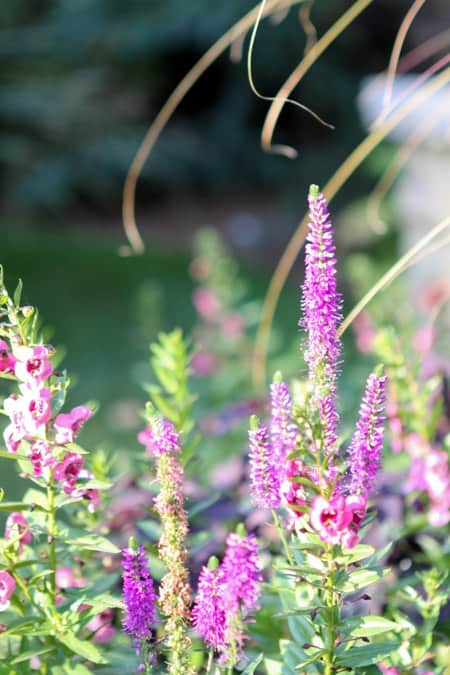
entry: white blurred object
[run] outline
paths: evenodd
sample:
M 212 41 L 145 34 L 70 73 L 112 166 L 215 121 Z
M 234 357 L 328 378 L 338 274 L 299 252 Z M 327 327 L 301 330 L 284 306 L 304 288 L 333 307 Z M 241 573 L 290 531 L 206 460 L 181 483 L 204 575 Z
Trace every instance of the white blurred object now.
M 426 123 L 430 125 L 429 131 L 416 149 L 396 180 L 392 192 L 392 198 L 398 214 L 401 255 L 421 239 L 429 230 L 450 214 L 450 88 L 448 84 L 408 116 L 390 133 L 387 138 L 401 146 Z M 407 271 L 411 300 L 414 305 L 419 292 L 438 281 L 450 281 L 450 244 L 426 257 Z M 361 117 L 368 130 L 382 113 L 384 94 L 387 80 L 385 74 L 364 79 L 358 99 Z M 419 91 L 412 86 L 418 75 L 396 75 L 389 108 L 395 109 L 397 101 L 402 103 Z M 446 305 L 446 323 L 450 322 L 450 308 Z M 437 122 L 432 126 L 430 116 L 437 116 Z M 441 238 L 449 235 L 447 230 Z

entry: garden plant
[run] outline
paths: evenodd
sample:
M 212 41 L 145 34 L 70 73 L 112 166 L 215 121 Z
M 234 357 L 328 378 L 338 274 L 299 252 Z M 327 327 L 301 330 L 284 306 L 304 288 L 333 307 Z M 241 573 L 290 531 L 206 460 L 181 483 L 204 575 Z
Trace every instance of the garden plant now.
M 70 377 L 62 365 L 62 352 L 49 344 L 37 308 L 24 303 L 21 281 L 12 293 L 0 267 L 0 412 L 4 421 L 0 464 L 14 463 L 23 485 L 22 499 L 12 500 L 0 477 L 0 512 L 5 517 L 0 546 L 0 675 L 70 675 L 144 673 L 231 675 L 236 672 L 275 675 L 353 673 L 395 675 L 445 675 L 450 673 L 450 627 L 448 570 L 450 562 L 450 419 L 448 362 L 439 352 L 438 316 L 450 295 L 444 285 L 428 304 L 427 323 L 414 330 L 368 314 L 367 306 L 450 225 L 446 218 L 392 267 L 345 318 L 332 218 L 327 204 L 360 164 L 402 119 L 449 82 L 450 72 L 441 61 L 424 76 L 412 96 L 390 107 L 388 95 L 385 114 L 322 190 L 314 183 L 306 196 L 309 210 L 281 259 L 262 307 L 248 297 L 233 259 L 213 230 L 201 233 L 190 271 L 197 286 L 192 297 L 198 321 L 191 337 L 175 326 L 150 345 L 151 382 L 146 384 L 141 426 L 134 448 L 130 448 L 132 475 L 121 476 L 110 452 L 83 446 L 83 428 L 96 412 L 97 403 L 73 400 Z M 150 129 L 124 183 L 124 220 L 131 253 L 144 247 L 134 219 L 134 194 L 140 170 L 161 131 L 187 91 L 216 57 L 252 29 L 247 70 L 252 91 L 262 98 L 253 81 L 251 59 L 259 23 L 267 16 L 289 10 L 296 0 L 266 0 L 248 14 L 216 44 L 182 81 Z M 296 365 L 290 378 L 274 369 L 268 388 L 264 382 L 271 324 L 280 291 L 305 240 L 304 270 L 298 262 L 299 302 L 290 310 Z M 333 41 L 371 4 L 369 0 L 357 0 L 317 42 L 313 36 L 300 64 L 272 102 L 262 135 L 263 148 L 293 158 L 293 148 L 271 144 L 277 118 L 296 84 Z M 361 354 L 354 373 L 344 357 L 343 333 L 352 322 Z M 394 76 L 403 33 L 421 6 L 413 2 L 393 49 L 389 73 Z M 347 385 L 358 391 L 358 404 L 348 409 Z M 301 25 L 310 26 L 307 2 Z

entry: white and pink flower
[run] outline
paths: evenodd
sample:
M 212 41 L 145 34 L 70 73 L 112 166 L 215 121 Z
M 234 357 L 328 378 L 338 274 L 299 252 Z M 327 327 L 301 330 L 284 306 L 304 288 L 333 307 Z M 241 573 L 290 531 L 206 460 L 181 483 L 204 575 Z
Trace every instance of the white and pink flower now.
M 16 582 L 12 576 L 8 572 L 4 571 L 0 571 L 0 611 L 6 611 L 10 605 L 10 599 L 16 587 Z

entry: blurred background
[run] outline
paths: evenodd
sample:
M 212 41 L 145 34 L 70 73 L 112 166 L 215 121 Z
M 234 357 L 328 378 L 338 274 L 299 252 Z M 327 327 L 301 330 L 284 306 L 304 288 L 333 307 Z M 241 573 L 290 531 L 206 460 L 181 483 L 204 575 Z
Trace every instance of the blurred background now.
M 220 35 L 254 6 L 250 0 L 230 0 L 212 3 L 208 0 L 34 0 L 7 0 L 0 5 L 0 118 L 1 260 L 10 289 L 23 277 L 26 302 L 39 307 L 50 340 L 68 350 L 64 363 L 77 380 L 72 402 L 99 400 L 101 410 L 85 432 L 85 444 L 108 442 L 111 448 L 125 450 L 136 446 L 137 412 L 145 399 L 139 383 L 151 377 L 146 369 L 148 343 L 161 331 L 180 325 L 189 335 L 200 319 L 191 296 L 202 280 L 189 264 L 198 254 L 199 233 L 207 226 L 217 232 L 243 283 L 247 335 L 252 337 L 271 272 L 303 213 L 309 183 L 323 184 L 368 131 L 357 100 L 366 77 L 385 71 L 396 34 L 410 3 L 400 0 L 376 0 L 339 38 L 311 70 L 294 93 L 297 99 L 336 127 L 330 130 L 294 106 L 285 106 L 273 140 L 299 149 L 296 161 L 262 152 L 259 136 L 269 104 L 256 98 L 249 88 L 245 63 L 248 38 L 225 53 L 190 91 L 159 140 L 138 182 L 137 220 L 147 247 L 143 256 L 121 257 L 117 251 L 125 242 L 121 221 L 121 196 L 126 173 L 150 122 L 181 78 Z M 389 200 L 380 223 L 367 217 L 367 197 L 401 141 L 389 138 L 373 153 L 332 203 L 341 263 L 340 281 L 349 307 L 397 257 L 402 217 L 398 203 Z M 296 8 L 260 24 L 253 59 L 254 81 L 263 95 L 273 95 L 305 53 L 306 37 Z M 281 299 L 272 349 L 274 365 L 283 364 L 289 376 L 297 367 L 298 339 L 298 286 L 303 272 L 300 260 Z M 408 33 L 403 54 L 450 27 L 450 8 L 447 0 L 431 0 L 424 5 Z M 319 37 L 351 3 L 343 0 L 314 1 L 309 14 Z M 431 148 L 431 167 L 448 166 L 448 137 Z M 410 74 L 422 72 L 448 50 L 448 44 L 410 69 Z M 210 406 L 220 409 L 228 387 L 221 395 L 204 383 Z M 253 394 L 247 368 L 241 393 Z M 389 296 L 393 313 L 399 312 L 398 295 Z M 351 389 L 345 389 L 349 410 L 354 401 Z M 240 353 L 237 363 L 242 376 L 243 357 Z M 247 345 L 244 364 L 249 365 L 250 351 Z M 425 230 L 442 217 L 425 222 Z M 358 359 L 350 343 L 349 358 Z M 405 301 L 405 316 L 412 317 Z

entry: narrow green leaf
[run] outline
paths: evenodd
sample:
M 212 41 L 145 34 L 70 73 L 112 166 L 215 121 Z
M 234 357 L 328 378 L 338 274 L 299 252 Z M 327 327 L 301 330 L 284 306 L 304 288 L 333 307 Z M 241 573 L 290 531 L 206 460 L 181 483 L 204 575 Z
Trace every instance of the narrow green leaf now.
M 73 547 L 85 550 L 89 550 L 106 553 L 115 554 L 120 553 L 120 549 L 107 539 L 98 535 L 87 535 L 84 537 L 80 537 L 72 539 L 67 539 L 65 543 Z
M 358 569 L 348 575 L 348 577 L 340 582 L 336 581 L 336 587 L 344 593 L 350 593 L 357 592 L 370 585 L 375 583 L 385 576 L 389 571 L 389 569 Z
M 264 657 L 263 654 L 259 654 L 245 669 L 242 674 L 243 675 L 253 675 L 255 671 L 258 666 L 262 661 Z
M 29 661 L 32 657 L 48 655 L 55 651 L 55 647 L 40 648 L 33 649 L 22 652 L 10 662 L 12 666 L 21 663 L 25 661 Z
M 360 637 L 369 637 L 391 631 L 400 631 L 400 626 L 396 623 L 380 616 L 364 616 L 362 617 L 348 617 L 339 625 L 339 629 L 342 634 L 346 636 L 355 638 Z
M 389 641 L 391 642 L 375 643 L 358 647 L 353 645 L 344 653 L 336 657 L 336 665 L 344 667 L 356 669 L 378 663 L 396 651 L 402 642 L 398 641 Z M 339 652 L 339 647 L 337 653 Z
M 328 651 L 325 649 L 317 649 L 313 655 L 296 666 L 296 670 L 303 669 L 311 665 L 321 658 L 320 657 L 326 653 Z
M 23 283 L 22 279 L 19 278 L 18 283 L 13 295 L 14 304 L 19 307 L 20 303 L 22 294 L 23 287 Z
M 57 639 L 63 644 L 70 649 L 73 653 L 97 664 L 104 664 L 108 662 L 102 655 L 100 651 L 89 641 L 78 639 L 74 634 L 67 630 L 64 634 L 58 634 Z
M 0 511 L 30 511 L 30 504 L 21 502 L 0 502 Z M 40 510 L 44 510 L 38 505 L 36 505 L 35 508 Z

